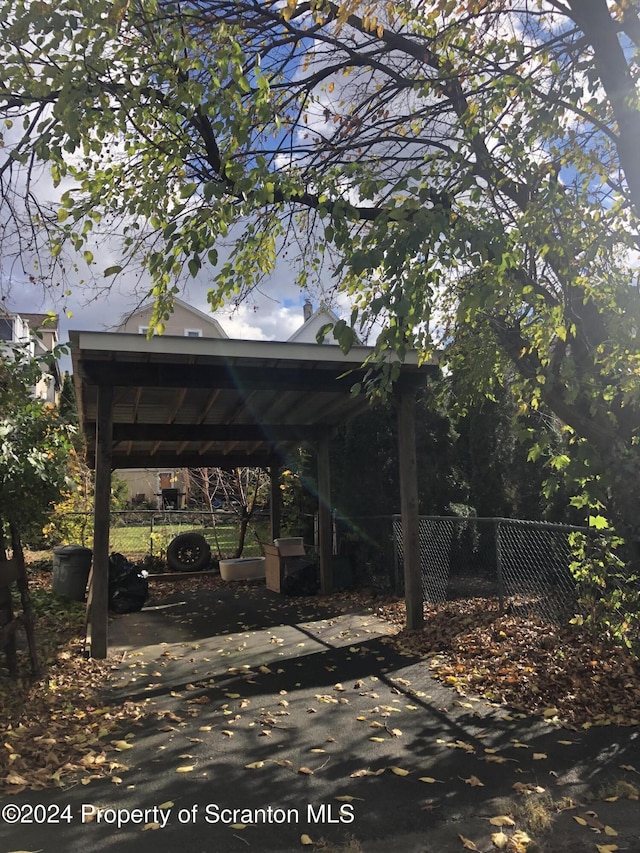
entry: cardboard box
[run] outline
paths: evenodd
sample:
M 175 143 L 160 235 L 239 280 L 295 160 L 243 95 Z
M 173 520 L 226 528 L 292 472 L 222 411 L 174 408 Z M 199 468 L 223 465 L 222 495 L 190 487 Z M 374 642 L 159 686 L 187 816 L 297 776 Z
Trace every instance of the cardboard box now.
M 280 593 L 282 590 L 282 563 L 278 547 L 274 545 L 265 544 L 263 548 L 265 556 L 265 577 L 267 589 Z

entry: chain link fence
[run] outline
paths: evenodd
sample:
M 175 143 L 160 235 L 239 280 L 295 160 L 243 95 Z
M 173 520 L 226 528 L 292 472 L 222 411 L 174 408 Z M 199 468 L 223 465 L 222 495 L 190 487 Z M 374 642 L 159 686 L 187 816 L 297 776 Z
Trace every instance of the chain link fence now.
M 576 586 L 570 567 L 573 556 L 570 539 L 572 533 L 589 533 L 588 528 L 548 523 L 499 518 L 433 516 L 420 518 L 419 531 L 422 589 L 425 602 L 437 603 L 462 598 L 478 597 L 496 600 L 500 609 L 536 617 L 555 622 L 575 613 L 578 605 Z M 403 566 L 403 536 L 400 516 L 394 516 L 393 524 L 398 566 Z
M 240 517 L 232 512 L 208 512 L 177 510 L 151 511 L 144 510 L 111 511 L 110 517 L 109 550 L 123 554 L 130 562 L 139 563 L 150 557 L 164 558 L 168 545 L 177 535 L 187 532 L 197 532 L 204 536 L 211 548 L 212 556 L 216 559 L 232 557 L 237 551 L 240 529 Z M 56 529 L 65 543 L 93 546 L 93 513 L 67 513 L 56 518 Z M 243 551 L 243 556 L 259 556 L 262 552 L 260 544 L 268 538 L 268 518 L 254 517 L 249 521 Z

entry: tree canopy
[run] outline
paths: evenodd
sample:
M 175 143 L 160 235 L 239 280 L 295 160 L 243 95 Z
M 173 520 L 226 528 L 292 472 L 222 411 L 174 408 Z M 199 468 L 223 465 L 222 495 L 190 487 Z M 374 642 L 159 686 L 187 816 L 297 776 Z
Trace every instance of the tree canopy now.
M 626 534 L 636 526 L 630 484 L 638 482 L 640 425 L 637 262 L 640 208 L 640 112 L 637 89 L 640 18 L 634 0 L 421 0 L 417 2 L 198 0 L 183 3 L 166 0 L 13 0 L 1 4 L 0 42 L 4 59 L 0 106 L 5 125 L 0 191 L 5 204 L 4 233 L 26 216 L 30 227 L 14 229 L 16 251 L 25 251 L 44 232 L 55 259 L 66 242 L 92 263 L 92 246 L 108 230 L 122 233 L 121 260 L 103 272 L 108 278 L 141 258 L 154 280 L 160 330 L 182 273 L 212 267 L 211 306 L 242 297 L 273 271 L 284 246 L 300 261 L 300 286 L 331 270 L 336 289 L 349 295 L 354 312 L 333 331 L 346 348 L 354 332 L 383 317 L 378 349 L 442 348 L 467 369 L 471 386 L 487 393 L 511 370 L 524 409 L 545 405 L 583 441 L 581 479 L 592 489 L 583 500 L 604 508 Z M 49 210 L 34 190 L 38 163 L 50 169 L 62 201 Z M 233 246 L 228 258 L 217 251 L 224 239 Z

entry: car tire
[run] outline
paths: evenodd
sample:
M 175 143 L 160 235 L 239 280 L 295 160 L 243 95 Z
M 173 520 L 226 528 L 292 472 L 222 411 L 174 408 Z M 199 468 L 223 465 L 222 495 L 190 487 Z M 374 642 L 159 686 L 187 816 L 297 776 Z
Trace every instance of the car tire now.
M 180 572 L 201 571 L 207 567 L 211 558 L 211 549 L 204 537 L 198 533 L 183 533 L 175 537 L 167 547 L 167 564 L 171 570 Z

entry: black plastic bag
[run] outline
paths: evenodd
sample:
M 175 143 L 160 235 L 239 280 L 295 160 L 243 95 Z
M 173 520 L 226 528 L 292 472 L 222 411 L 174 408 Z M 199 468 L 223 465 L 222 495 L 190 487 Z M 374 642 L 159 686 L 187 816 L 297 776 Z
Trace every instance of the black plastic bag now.
M 142 609 L 148 597 L 148 587 L 147 572 L 139 569 L 128 562 L 122 554 L 112 553 L 109 559 L 109 586 L 108 597 L 109 609 L 113 612 L 120 614 L 136 612 Z
M 285 595 L 296 596 L 308 596 L 315 595 L 319 589 L 318 570 L 317 565 L 303 556 L 286 558 L 284 561 L 282 585 L 282 590 Z

